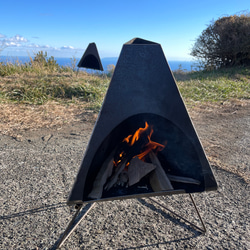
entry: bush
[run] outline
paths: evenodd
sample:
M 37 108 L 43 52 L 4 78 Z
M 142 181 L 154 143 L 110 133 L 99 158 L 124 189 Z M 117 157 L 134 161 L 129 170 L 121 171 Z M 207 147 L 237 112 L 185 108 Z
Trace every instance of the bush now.
M 108 70 L 107 75 L 108 77 L 112 77 L 115 69 L 115 65 L 113 64 L 111 64 L 107 66 L 107 72 Z
M 35 56 L 34 60 L 31 60 L 31 64 L 36 63 L 34 64 L 38 64 L 40 67 L 44 67 L 50 70 L 51 71 L 57 71 L 60 67 L 57 63 L 53 56 L 47 58 L 47 52 L 39 51 Z
M 197 58 L 206 69 L 211 69 L 232 66 L 246 65 L 250 65 L 250 14 L 234 15 L 220 18 L 217 20 L 212 22 L 202 33 L 197 39 L 191 51 L 191 55 Z
M 30 72 L 38 73 L 42 75 L 45 74 L 55 72 L 69 72 L 72 70 L 65 67 L 60 67 L 54 57 L 52 56 L 48 58 L 47 56 L 47 52 L 39 51 L 35 56 L 33 60 L 31 56 L 30 58 L 30 62 L 27 62 L 23 63 L 17 59 L 15 62 L 0 62 L 0 76 L 5 76 Z

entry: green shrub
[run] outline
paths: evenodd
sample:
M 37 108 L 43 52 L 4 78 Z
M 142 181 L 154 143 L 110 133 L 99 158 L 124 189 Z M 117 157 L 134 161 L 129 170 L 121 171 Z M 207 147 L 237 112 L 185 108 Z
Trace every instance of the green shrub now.
M 239 15 L 233 15 L 219 18 L 218 20 L 214 21 L 209 25 L 196 40 L 191 51 L 191 55 L 198 59 L 204 67 L 206 69 L 212 69 L 224 67 L 242 65 L 250 65 L 250 13 Z

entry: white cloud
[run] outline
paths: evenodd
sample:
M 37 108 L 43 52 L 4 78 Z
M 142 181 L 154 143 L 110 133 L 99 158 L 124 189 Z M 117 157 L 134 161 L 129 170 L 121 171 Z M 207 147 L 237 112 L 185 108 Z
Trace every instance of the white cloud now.
M 4 35 L 0 34 L 0 42 L 2 46 L 11 47 L 21 47 L 22 45 L 23 44 L 28 43 L 28 40 L 22 36 L 18 35 L 18 34 L 13 37 L 7 38 Z
M 10 47 L 16 47 L 21 46 L 21 45 L 15 42 L 10 42 L 12 41 L 8 42 L 5 41 L 4 44 L 5 46 Z
M 73 50 L 75 48 L 72 46 L 62 46 L 60 49 L 64 50 L 65 49 Z
M 27 47 L 30 48 L 39 48 L 40 46 L 36 44 L 32 43 L 33 44 L 28 44 Z
M 29 41 L 25 38 L 19 35 L 14 36 L 13 38 L 10 38 L 17 42 L 25 43 Z
M 24 47 L 32 49 L 49 50 L 57 50 L 57 48 L 55 47 L 53 47 L 49 45 L 41 45 L 33 43 L 32 44 L 28 44 L 22 47 Z
M 22 43 L 26 43 L 29 41 L 27 39 L 17 34 L 18 35 L 16 35 L 13 37 L 9 38 L 5 38 L 4 40 L 7 44 L 7 42 Z
M 61 47 L 54 47 L 49 45 L 43 44 L 37 44 L 30 41 L 26 38 L 18 34 L 12 37 L 7 37 L 4 35 L 0 33 L 0 47 L 4 48 L 3 52 L 4 51 L 13 51 L 27 53 L 27 51 L 32 51 L 36 53 L 37 52 L 41 50 L 46 51 L 49 53 L 53 54 L 54 53 L 58 54 L 58 53 L 62 54 L 75 52 L 80 50 L 81 52 L 81 49 L 74 48 L 74 47 L 69 45 L 65 45 Z M 35 38 L 34 36 L 33 39 Z

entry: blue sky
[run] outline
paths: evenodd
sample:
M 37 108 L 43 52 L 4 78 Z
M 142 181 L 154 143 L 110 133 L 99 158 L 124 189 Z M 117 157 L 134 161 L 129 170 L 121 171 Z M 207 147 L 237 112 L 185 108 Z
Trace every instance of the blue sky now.
M 227 15 L 238 14 L 244 11 L 249 11 L 250 5 L 249 0 L 199 0 L 201 1 L 167 0 L 90 0 L 72 1 L 56 0 L 35 0 L 29 1 L 14 0 L 10 1 L 1 1 L 0 8 L 0 55 L 17 56 L 26 55 L 32 55 L 40 50 L 47 51 L 49 56 L 62 57 L 81 57 L 88 44 L 92 41 L 96 43 L 101 57 L 118 57 L 123 44 L 135 37 L 138 37 L 160 43 L 168 60 L 188 60 L 192 59 L 189 53 L 195 40 L 207 26 L 211 20 Z

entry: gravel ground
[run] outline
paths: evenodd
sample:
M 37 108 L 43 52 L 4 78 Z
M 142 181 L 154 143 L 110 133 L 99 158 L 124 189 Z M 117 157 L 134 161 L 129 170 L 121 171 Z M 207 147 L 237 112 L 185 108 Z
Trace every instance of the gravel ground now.
M 61 249 L 208 249 L 250 249 L 249 188 L 248 182 L 250 155 L 249 149 L 250 141 L 250 106 L 235 105 L 228 110 L 225 106 L 215 114 L 207 108 L 203 113 L 192 113 L 193 120 L 209 158 L 219 186 L 218 191 L 194 194 L 196 202 L 207 228 L 207 232 L 204 236 L 197 230 L 147 198 L 98 203 L 76 229 Z M 1 193 L 0 202 L 1 209 L 0 220 L 0 249 L 52 249 L 72 217 L 75 209 L 66 205 L 66 201 L 78 170 L 93 127 L 93 123 L 81 121 L 65 126 L 59 130 L 55 129 L 42 129 L 24 132 L 21 137 L 15 138 L 2 134 L 0 138 L 0 189 Z M 161 203 L 196 224 L 201 225 L 187 194 L 162 197 L 155 198 Z

